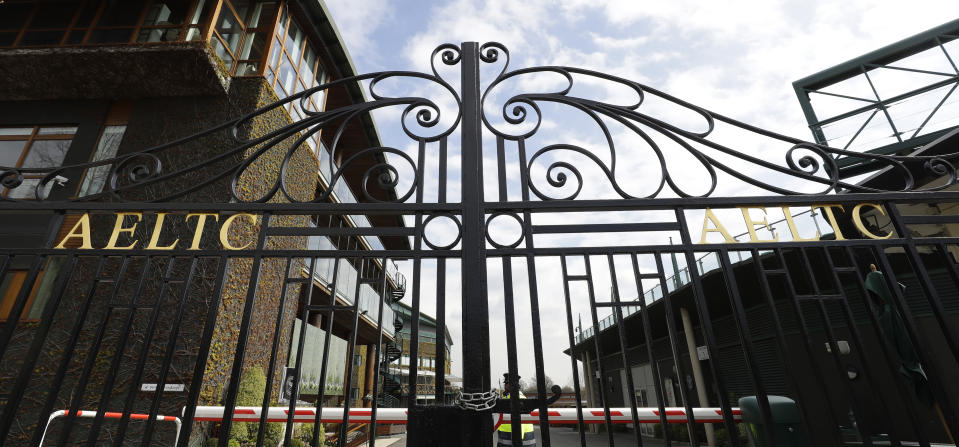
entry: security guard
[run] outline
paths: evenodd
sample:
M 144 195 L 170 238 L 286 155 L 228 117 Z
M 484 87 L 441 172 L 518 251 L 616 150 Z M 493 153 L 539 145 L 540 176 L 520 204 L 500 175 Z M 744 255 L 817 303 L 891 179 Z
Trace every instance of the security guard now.
M 520 376 L 516 375 L 511 377 L 509 373 L 504 373 L 504 390 L 503 399 L 511 399 L 514 388 L 520 399 L 526 398 L 519 389 L 519 382 Z M 497 447 L 514 447 L 512 440 L 512 428 L 510 423 L 502 423 L 497 430 L 498 438 Z M 521 424 L 522 436 L 522 446 L 535 446 L 534 428 L 532 424 Z M 505 413 L 504 420 L 509 421 L 511 416 Z

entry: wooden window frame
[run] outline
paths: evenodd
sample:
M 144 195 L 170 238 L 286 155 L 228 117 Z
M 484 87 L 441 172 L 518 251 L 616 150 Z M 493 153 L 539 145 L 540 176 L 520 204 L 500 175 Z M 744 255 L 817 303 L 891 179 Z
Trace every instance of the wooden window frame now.
M 9 313 L 12 311 L 16 301 L 23 288 L 23 285 L 29 275 L 29 269 L 10 269 L 3 273 L 5 277 L 7 274 L 22 275 L 18 285 L 14 286 L 11 280 L 11 286 L 6 292 L 4 296 L 0 296 L 0 309 L 7 307 L 3 304 L 9 303 L 10 309 L 5 309 L 7 316 L 0 315 L 0 323 L 5 323 L 11 320 Z M 24 315 L 28 315 L 32 307 L 44 275 L 46 272 L 46 268 L 42 268 L 38 273 L 33 283 L 32 289 L 21 312 L 20 318 L 14 320 L 20 323 L 39 322 L 39 319 L 22 318 Z M 0 277 L 0 282 L 4 279 Z
M 15 166 L 9 166 L 15 168 L 20 168 L 28 155 L 32 146 L 35 141 L 60 140 L 73 140 L 79 130 L 79 126 L 75 124 L 64 124 L 60 125 L 50 124 L 32 125 L 32 131 L 26 140 L 23 140 L 23 135 L 0 135 L 0 141 L 25 141 L 22 149 Z M 50 127 L 76 127 L 73 133 L 67 134 L 53 134 L 39 135 L 40 128 L 47 128 Z M 23 179 L 41 179 L 45 175 L 31 174 L 24 174 Z M 0 197 L 6 197 L 11 189 L 3 188 L 0 192 Z M 0 126 L 5 128 L 30 127 L 30 125 L 18 126 L 6 126 Z M 31 199 L 22 199 L 26 201 Z
M 209 42 L 211 27 L 215 20 L 223 0 L 208 0 L 217 4 L 212 11 L 212 16 L 192 25 L 188 19 L 179 25 L 144 25 L 147 13 L 153 2 L 144 2 L 136 23 L 132 25 L 114 26 L 97 26 L 106 8 L 106 2 L 99 3 L 89 23 L 82 26 L 77 26 L 80 17 L 86 9 L 94 0 L 86 0 L 79 3 L 68 26 L 64 28 L 29 28 L 29 25 L 37 14 L 42 14 L 40 8 L 44 5 L 38 2 L 32 4 L 32 8 L 25 21 L 18 28 L 4 29 L 0 31 L 7 32 L 18 32 L 11 46 L 1 48 L 40 48 L 85 46 L 146 45 L 166 44 L 172 42 L 185 42 L 190 29 L 195 28 L 199 29 L 204 41 Z M 49 45 L 22 45 L 23 38 L 26 33 L 35 31 L 61 31 L 65 32 L 57 44 Z M 176 29 L 180 28 L 180 33 L 175 41 L 163 42 L 138 42 L 137 40 L 141 31 L 155 29 Z M 133 30 L 130 38 L 125 42 L 90 43 L 90 39 L 93 32 L 99 30 Z M 191 0 L 186 17 L 190 18 L 195 14 L 200 5 L 200 0 Z M 83 37 L 79 43 L 67 43 L 74 32 L 84 32 Z

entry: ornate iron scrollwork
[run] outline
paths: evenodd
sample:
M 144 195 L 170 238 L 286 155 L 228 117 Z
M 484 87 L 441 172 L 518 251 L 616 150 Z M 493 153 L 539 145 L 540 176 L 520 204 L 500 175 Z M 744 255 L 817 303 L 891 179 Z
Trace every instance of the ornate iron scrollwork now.
M 657 198 L 667 193 L 683 197 L 705 197 L 715 194 L 722 175 L 776 194 L 825 194 L 842 191 L 879 192 L 889 191 L 848 182 L 840 178 L 837 157 L 847 157 L 891 169 L 902 185 L 897 191 L 936 191 L 956 184 L 957 175 L 954 163 L 959 153 L 934 156 L 877 155 L 838 149 L 811 143 L 752 126 L 697 106 L 640 83 L 601 72 L 566 66 L 544 66 L 510 70 L 510 53 L 503 44 L 492 42 L 480 46 L 480 60 L 487 64 L 502 64 L 502 68 L 482 93 L 482 104 L 490 106 L 497 89 L 523 75 L 553 74 L 566 81 L 564 86 L 546 92 L 514 94 L 500 106 L 503 124 L 494 123 L 483 110 L 482 122 L 493 135 L 508 141 L 524 141 L 538 134 L 543 124 L 543 104 L 559 104 L 585 116 L 602 134 L 606 147 L 601 151 L 562 141 L 533 149 L 520 167 L 525 172 L 530 193 L 541 200 L 573 200 L 580 197 L 586 180 L 581 166 L 562 157 L 575 154 L 596 167 L 619 198 Z M 409 183 L 409 189 L 396 192 L 395 202 L 407 202 L 423 184 L 421 162 L 403 150 L 388 146 L 352 148 L 346 157 L 341 142 L 346 127 L 372 111 L 392 107 L 403 107 L 400 117 L 403 132 L 414 141 L 428 143 L 447 138 L 459 127 L 462 117 L 460 93 L 441 75 L 437 64 L 452 66 L 460 63 L 462 50 L 456 44 L 439 45 L 431 54 L 431 73 L 392 71 L 371 73 L 336 80 L 299 93 L 212 128 L 178 140 L 111 159 L 52 168 L 0 167 L 0 183 L 7 189 L 34 187 L 33 199 L 44 200 L 47 186 L 65 172 L 105 167 L 110 170 L 102 193 L 72 200 L 94 200 L 104 198 L 120 201 L 140 200 L 128 194 L 136 188 L 174 181 L 181 176 L 201 177 L 148 200 L 169 202 L 225 179 L 229 181 L 233 200 L 264 203 L 280 196 L 286 201 L 301 202 L 291 192 L 285 176 L 294 153 L 323 128 L 333 132 L 330 149 L 332 160 L 342 160 L 337 166 L 331 163 L 326 174 L 331 187 L 309 200 L 324 203 L 349 167 L 361 158 L 375 156 L 378 161 L 367 167 L 361 176 L 360 201 L 373 202 L 384 200 L 368 189 L 369 184 L 388 191 Z M 624 175 L 612 122 L 638 137 L 651 153 L 650 160 L 659 172 L 650 193 L 642 195 L 630 194 L 617 178 Z M 283 158 L 274 183 L 256 198 L 239 193 L 242 174 L 272 148 L 291 137 L 294 141 Z M 163 168 L 162 153 L 224 130 L 232 137 L 228 147 L 214 156 L 168 172 Z M 725 146 L 712 139 L 718 124 L 728 125 L 784 147 L 781 161 Z M 667 162 L 667 156 L 652 132 L 684 151 L 705 173 L 699 194 L 680 184 Z M 380 91 L 380 83 L 401 78 L 427 81 L 452 98 L 456 110 L 447 111 L 431 99 L 419 96 L 390 96 Z M 306 117 L 251 139 L 240 138 L 240 130 L 262 115 L 285 106 L 297 100 Z M 364 85 L 369 100 L 326 111 L 310 111 L 306 106 L 311 95 L 349 84 Z M 573 88 L 581 78 L 611 83 L 627 89 L 637 97 L 632 104 L 619 105 L 572 94 Z M 694 114 L 703 129 L 690 130 L 645 112 L 643 105 L 651 95 Z M 935 186 L 920 189 L 914 170 L 936 178 Z M 776 178 L 757 177 L 753 171 L 732 166 L 725 158 L 769 173 Z M 799 181 L 801 186 L 818 185 L 818 190 L 810 193 L 788 185 L 786 180 Z M 216 163 L 242 155 L 242 161 L 230 166 L 213 168 Z M 538 165 L 545 165 L 544 175 L 536 178 L 529 176 Z M 411 172 L 416 177 L 404 183 L 400 178 L 403 172 Z M 453 119 L 442 122 L 443 113 L 452 113 Z M 35 183 L 23 181 L 25 177 L 41 179 Z

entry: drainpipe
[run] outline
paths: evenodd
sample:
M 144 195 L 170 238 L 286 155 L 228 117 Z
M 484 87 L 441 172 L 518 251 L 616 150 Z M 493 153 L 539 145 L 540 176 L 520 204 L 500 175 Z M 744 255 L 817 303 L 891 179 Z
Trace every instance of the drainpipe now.
M 705 383 L 703 376 L 701 364 L 696 351 L 696 345 L 692 322 L 688 311 L 685 307 L 681 307 L 680 310 L 686 342 L 698 398 L 699 405 L 703 407 L 708 406 Z M 675 289 L 678 290 L 680 286 L 680 272 L 677 259 L 674 252 L 670 254 L 674 272 Z M 708 446 L 715 447 L 715 438 L 714 427 L 710 422 L 704 425 Z M 670 237 L 670 245 L 673 241 Z

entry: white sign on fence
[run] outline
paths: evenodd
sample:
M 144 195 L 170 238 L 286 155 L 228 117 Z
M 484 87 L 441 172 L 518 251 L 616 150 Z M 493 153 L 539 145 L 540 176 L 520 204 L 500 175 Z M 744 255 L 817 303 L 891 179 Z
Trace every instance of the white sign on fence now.
M 163 390 L 165 392 L 185 392 L 185 384 L 165 384 Z M 141 391 L 146 392 L 156 392 L 159 384 L 153 383 L 145 383 L 141 385 Z

